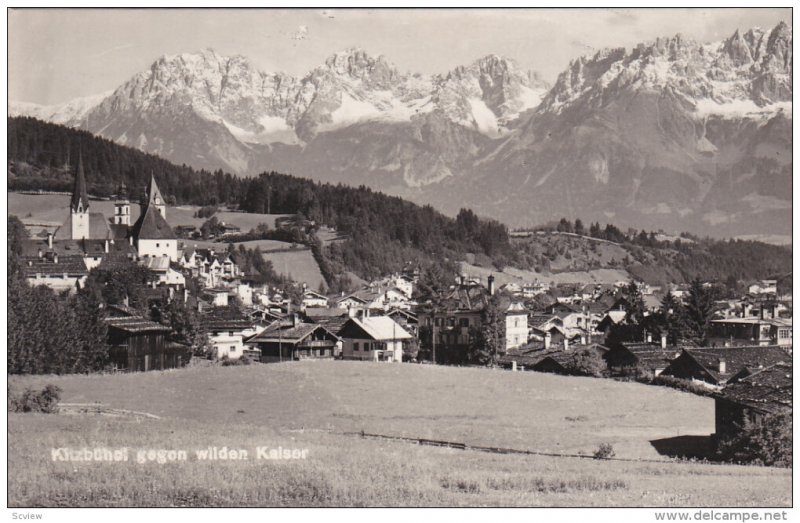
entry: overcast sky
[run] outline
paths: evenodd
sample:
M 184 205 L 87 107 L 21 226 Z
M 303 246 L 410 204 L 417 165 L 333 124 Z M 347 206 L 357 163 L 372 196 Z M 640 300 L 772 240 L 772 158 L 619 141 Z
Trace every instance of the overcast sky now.
M 52 104 L 113 89 L 163 55 L 190 52 L 210 46 L 223 55 L 240 54 L 250 58 L 259 69 L 301 75 L 323 62 L 332 52 L 357 45 L 373 55 L 383 54 L 402 71 L 429 73 L 443 72 L 491 53 L 512 57 L 525 68 L 537 70 L 551 83 L 572 58 L 606 47 L 631 47 L 637 43 L 680 33 L 706 43 L 755 26 L 770 28 L 782 20 L 791 25 L 791 9 L 657 9 L 429 10 L 200 10 L 11 10 L 9 17 L 9 99 Z

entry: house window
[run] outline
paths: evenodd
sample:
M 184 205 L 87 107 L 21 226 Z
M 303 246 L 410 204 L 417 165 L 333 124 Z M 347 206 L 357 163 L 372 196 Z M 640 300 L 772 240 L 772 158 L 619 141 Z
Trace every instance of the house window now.
M 156 243 L 156 246 L 157 248 L 161 246 L 160 245 L 159 243 Z
M 449 318 L 448 319 L 448 326 L 450 327 L 454 327 L 456 322 L 455 319 L 456 321 L 455 317 L 451 317 Z
M 359 342 L 354 342 L 353 345 L 353 350 L 355 351 L 359 351 Z
M 467 318 L 461 318 L 459 321 L 459 325 L 462 327 L 468 327 L 469 325 L 469 319 Z

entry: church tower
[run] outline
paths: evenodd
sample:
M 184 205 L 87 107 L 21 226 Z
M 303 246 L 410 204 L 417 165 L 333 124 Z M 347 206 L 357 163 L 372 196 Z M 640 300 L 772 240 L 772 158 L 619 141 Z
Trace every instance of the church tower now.
M 166 219 L 166 206 L 163 198 L 156 184 L 154 173 L 151 172 L 151 180 L 146 192 L 147 202 L 147 206 L 152 206 L 159 211 L 164 219 Z
M 71 239 L 76 240 L 84 239 L 90 237 L 89 212 L 88 213 L 89 201 L 86 189 L 86 185 L 82 158 L 82 154 L 79 154 L 78 166 L 76 174 L 75 183 L 70 205 Z
M 124 225 L 129 226 L 131 225 L 130 218 L 130 201 L 128 200 L 126 187 L 123 182 L 118 190 L 117 199 L 115 202 L 115 209 L 113 219 L 113 223 L 116 225 Z

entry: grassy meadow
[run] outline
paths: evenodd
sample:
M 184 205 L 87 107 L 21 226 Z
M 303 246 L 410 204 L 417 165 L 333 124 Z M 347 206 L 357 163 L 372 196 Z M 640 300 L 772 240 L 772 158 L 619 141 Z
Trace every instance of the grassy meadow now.
M 53 383 L 63 388 L 63 403 L 100 403 L 113 408 L 149 412 L 160 419 L 90 414 L 9 414 L 9 506 L 509 506 L 767 506 L 791 504 L 791 471 L 779 469 L 679 462 L 658 454 L 658 442 L 686 436 L 703 437 L 713 432 L 713 401 L 664 388 L 595 379 L 463 368 L 333 361 L 314 361 L 240 367 L 205 367 L 125 375 L 9 377 L 13 390 Z M 343 434 L 359 431 L 546 452 L 590 455 L 602 443 L 612 444 L 620 461 L 525 455 L 503 455 L 416 445 Z M 131 461 L 119 463 L 52 461 L 51 448 L 131 448 Z M 187 461 L 139 464 L 135 459 L 137 449 L 186 449 Z M 192 451 L 210 446 L 246 449 L 250 459 L 233 461 L 196 460 Z M 307 460 L 256 460 L 256 447 L 308 449 Z
M 25 223 L 51 223 L 55 225 L 63 224 L 68 217 L 70 196 L 49 194 L 41 195 L 24 194 L 8 192 L 8 215 L 15 215 Z M 274 228 L 276 218 L 287 216 L 279 214 L 261 214 L 232 212 L 223 210 L 216 214 L 217 218 L 223 222 L 239 226 L 244 233 L 264 222 L 271 228 Z M 167 221 L 173 227 L 180 225 L 192 225 L 199 228 L 207 219 L 193 216 L 200 207 L 188 205 L 185 206 L 167 206 Z M 90 207 L 92 212 L 102 212 L 108 219 L 114 215 L 114 200 L 103 201 L 91 200 Z M 140 206 L 134 202 L 131 206 L 131 223 L 135 222 L 140 213 Z

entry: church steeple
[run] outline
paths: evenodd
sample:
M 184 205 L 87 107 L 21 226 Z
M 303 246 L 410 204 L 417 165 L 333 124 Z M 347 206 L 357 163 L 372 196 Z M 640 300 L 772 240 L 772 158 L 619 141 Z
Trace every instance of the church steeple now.
M 161 213 L 162 217 L 166 218 L 165 206 L 165 202 L 156 183 L 154 174 L 151 170 L 151 178 L 150 183 L 146 192 L 147 200 L 147 206 L 153 206 Z
M 87 194 L 85 178 L 82 157 L 82 153 L 79 153 L 78 165 L 76 173 L 74 189 L 71 200 L 71 209 L 72 213 L 83 213 L 87 212 L 89 205 L 89 200 Z

